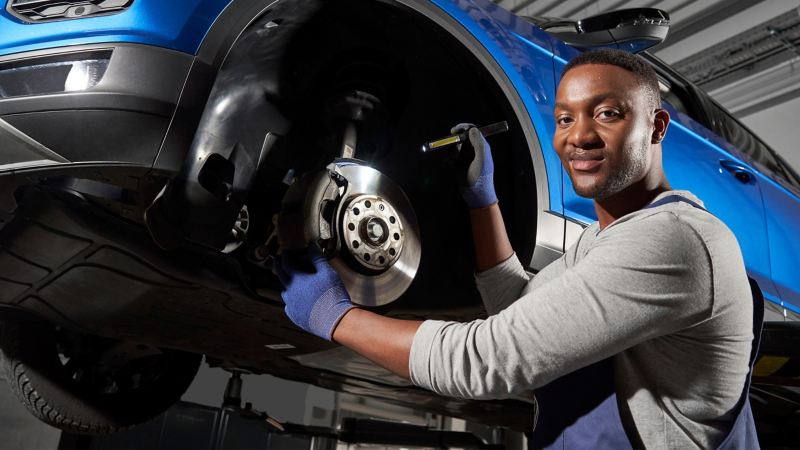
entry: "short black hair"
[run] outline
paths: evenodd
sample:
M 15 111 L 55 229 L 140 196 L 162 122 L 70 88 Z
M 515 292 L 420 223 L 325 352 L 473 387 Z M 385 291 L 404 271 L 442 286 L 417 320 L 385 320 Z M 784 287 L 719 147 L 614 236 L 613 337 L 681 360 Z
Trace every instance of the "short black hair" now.
M 613 49 L 598 49 L 584 52 L 571 60 L 565 67 L 561 75 L 562 80 L 567 72 L 576 67 L 588 64 L 602 64 L 613 65 L 624 69 L 634 74 L 648 95 L 653 110 L 657 109 L 661 107 L 661 99 L 658 78 L 652 67 L 639 56 L 621 50 Z

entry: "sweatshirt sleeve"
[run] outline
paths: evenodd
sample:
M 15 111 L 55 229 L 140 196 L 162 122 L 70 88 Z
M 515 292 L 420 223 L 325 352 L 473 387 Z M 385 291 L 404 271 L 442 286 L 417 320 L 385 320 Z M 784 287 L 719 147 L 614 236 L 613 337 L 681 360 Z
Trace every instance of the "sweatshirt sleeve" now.
M 530 279 L 514 252 L 511 257 L 493 267 L 475 275 L 476 285 L 480 294 L 486 310 L 489 315 L 494 315 L 521 297 L 523 291 Z
M 427 321 L 422 324 L 413 341 L 409 366 L 412 382 L 443 395 L 477 399 L 506 398 L 521 395 L 563 375 L 613 355 L 643 341 L 688 327 L 707 318 L 713 308 L 710 259 L 702 239 L 673 215 L 666 212 L 659 225 L 660 231 L 654 236 L 651 225 L 646 229 L 622 229 L 598 239 L 583 259 L 489 318 L 466 323 Z
M 476 273 L 475 278 L 477 287 L 488 315 L 494 315 L 501 311 L 530 291 L 561 275 L 566 268 L 566 259 L 570 253 L 574 254 L 575 249 L 571 248 L 561 257 L 548 265 L 532 277 L 525 270 L 514 253 L 511 257 L 497 265 L 482 272 Z

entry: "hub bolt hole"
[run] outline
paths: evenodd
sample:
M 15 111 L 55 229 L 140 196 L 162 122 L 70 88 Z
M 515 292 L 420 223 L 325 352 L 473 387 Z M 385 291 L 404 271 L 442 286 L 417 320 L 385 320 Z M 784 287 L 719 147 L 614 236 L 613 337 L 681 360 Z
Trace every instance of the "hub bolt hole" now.
M 372 205 L 370 201 L 368 199 L 364 204 L 366 208 L 371 208 Z
M 389 250 L 389 254 L 392 256 L 395 256 L 396 254 L 396 250 L 394 248 L 390 248 Z
M 353 241 L 352 244 L 353 248 L 358 248 L 359 246 L 359 242 L 357 241 Z
M 353 210 L 353 214 L 355 215 L 359 215 L 360 214 L 360 210 L 358 208 L 354 208 Z
M 370 259 L 370 255 L 367 253 L 364 254 L 364 259 L 367 261 L 371 260 Z
M 400 237 L 399 233 L 394 233 L 393 237 L 395 241 L 400 239 Z
M 382 264 L 385 262 L 385 258 L 382 256 L 380 256 L 379 259 L 379 263 Z
M 350 231 L 354 231 L 355 229 L 355 225 L 353 223 L 349 223 L 351 224 L 348 224 L 348 228 Z
M 390 216 L 389 220 L 390 222 L 390 223 L 394 224 L 396 222 L 396 218 L 394 216 Z

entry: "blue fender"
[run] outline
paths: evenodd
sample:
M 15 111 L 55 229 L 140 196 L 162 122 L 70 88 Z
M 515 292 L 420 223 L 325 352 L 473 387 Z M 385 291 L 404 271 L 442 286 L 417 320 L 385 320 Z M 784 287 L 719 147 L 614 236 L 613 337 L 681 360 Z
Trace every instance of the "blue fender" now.
M 563 215 L 562 198 L 561 162 L 552 147 L 552 139 L 555 129 L 553 110 L 556 83 L 553 64 L 553 42 L 551 37 L 537 27 L 488 0 L 432 0 L 436 5 L 455 19 L 476 39 L 494 59 L 509 81 L 522 102 L 535 131 L 537 149 L 531 148 L 534 164 L 543 166 L 545 172 L 536 177 L 546 177 L 548 196 L 544 210 Z

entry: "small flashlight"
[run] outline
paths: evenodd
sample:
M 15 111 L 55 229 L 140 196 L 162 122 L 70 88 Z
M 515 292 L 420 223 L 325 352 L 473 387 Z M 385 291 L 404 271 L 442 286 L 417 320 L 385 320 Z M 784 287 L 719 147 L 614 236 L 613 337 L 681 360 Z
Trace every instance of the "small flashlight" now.
M 467 134 L 465 130 L 464 132 L 455 134 L 428 142 L 422 145 L 422 153 L 427 153 L 462 142 L 467 139 Z M 508 131 L 509 127 L 507 121 L 502 121 L 478 128 L 484 137 L 490 136 Z

